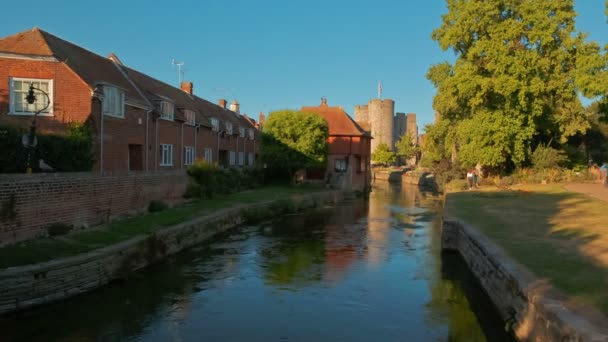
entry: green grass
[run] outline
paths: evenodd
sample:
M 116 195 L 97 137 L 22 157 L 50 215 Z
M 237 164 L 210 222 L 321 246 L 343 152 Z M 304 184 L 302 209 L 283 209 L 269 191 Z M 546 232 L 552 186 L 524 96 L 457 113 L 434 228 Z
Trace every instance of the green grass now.
M 512 257 L 540 277 L 550 279 L 555 286 L 571 296 L 575 300 L 590 304 L 608 314 L 608 215 L 608 203 L 579 194 L 566 191 L 560 186 L 529 186 L 512 191 L 470 192 L 449 193 L 447 201 L 448 214 L 460 218 L 474 226 L 496 242 Z
M 224 196 L 218 196 L 211 199 L 202 199 L 187 203 L 159 212 L 142 215 L 112 222 L 99 229 L 88 231 L 76 232 L 58 239 L 50 238 L 43 238 L 32 240 L 15 245 L 0 248 L 0 268 L 33 264 L 76 255 L 99 248 L 104 247 L 139 236 L 150 234 L 160 229 L 178 224 L 200 216 L 209 215 L 226 208 L 275 200 L 298 194 L 304 194 L 323 191 L 322 187 L 308 186 L 295 187 L 281 186 L 269 186 Z

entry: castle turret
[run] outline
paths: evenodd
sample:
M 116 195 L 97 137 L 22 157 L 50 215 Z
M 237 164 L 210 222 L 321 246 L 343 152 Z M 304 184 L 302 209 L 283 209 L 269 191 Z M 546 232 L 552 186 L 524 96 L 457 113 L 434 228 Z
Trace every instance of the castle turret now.
M 394 101 L 390 99 L 371 99 L 368 105 L 369 119 L 371 127 L 371 134 L 373 138 L 371 145 L 372 153 L 380 143 L 386 143 L 392 150 L 394 147 L 393 139 L 394 129 L 394 122 L 393 118 L 394 114 Z
M 368 105 L 356 105 L 354 109 L 354 111 L 355 121 L 361 125 L 364 129 L 368 130 L 370 129 L 369 120 L 369 109 Z

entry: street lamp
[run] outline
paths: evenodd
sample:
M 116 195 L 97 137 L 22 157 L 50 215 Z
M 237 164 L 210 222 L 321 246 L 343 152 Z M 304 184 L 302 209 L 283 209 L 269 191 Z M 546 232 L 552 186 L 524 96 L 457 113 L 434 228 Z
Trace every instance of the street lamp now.
M 37 100 L 33 90 L 37 90 L 46 96 L 46 105 L 42 108 L 36 111 L 33 118 L 30 128 L 29 134 L 25 134 L 22 138 L 22 144 L 27 148 L 26 173 L 32 173 L 31 162 L 31 156 L 33 148 L 37 145 L 36 130 L 36 121 L 38 114 L 45 110 L 49 107 L 50 103 L 50 98 L 48 94 L 44 91 L 36 87 L 31 82 L 28 94 L 25 99 L 29 105 L 34 104 Z

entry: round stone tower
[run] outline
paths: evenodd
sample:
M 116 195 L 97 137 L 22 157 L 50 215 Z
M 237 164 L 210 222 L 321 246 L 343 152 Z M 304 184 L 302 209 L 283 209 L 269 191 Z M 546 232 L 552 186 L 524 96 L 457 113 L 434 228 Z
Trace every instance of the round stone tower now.
M 394 127 L 394 108 L 395 102 L 390 99 L 373 99 L 369 101 L 368 109 L 369 113 L 369 120 L 371 128 L 371 134 L 373 138 L 371 142 L 371 152 L 374 152 L 378 144 L 383 143 L 387 144 L 392 150 L 394 147 L 393 137 Z
M 369 121 L 369 112 L 368 105 L 356 105 L 354 109 L 354 111 L 355 121 L 359 123 L 368 123 Z

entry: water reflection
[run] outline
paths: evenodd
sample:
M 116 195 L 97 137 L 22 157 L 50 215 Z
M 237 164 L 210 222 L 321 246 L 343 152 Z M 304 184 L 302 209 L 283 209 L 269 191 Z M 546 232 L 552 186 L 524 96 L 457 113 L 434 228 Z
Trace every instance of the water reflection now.
M 439 223 L 440 200 L 432 194 L 421 192 L 415 187 L 394 188 L 386 183 L 375 188 L 369 202 L 357 202 L 282 218 L 253 227 L 241 227 L 140 273 L 135 274 L 128 280 L 56 305 L 22 314 L 0 318 L 0 341 L 109 341 L 290 340 L 339 340 L 360 341 L 379 340 L 444 341 L 506 341 L 500 322 L 460 259 L 453 255 L 440 256 Z

